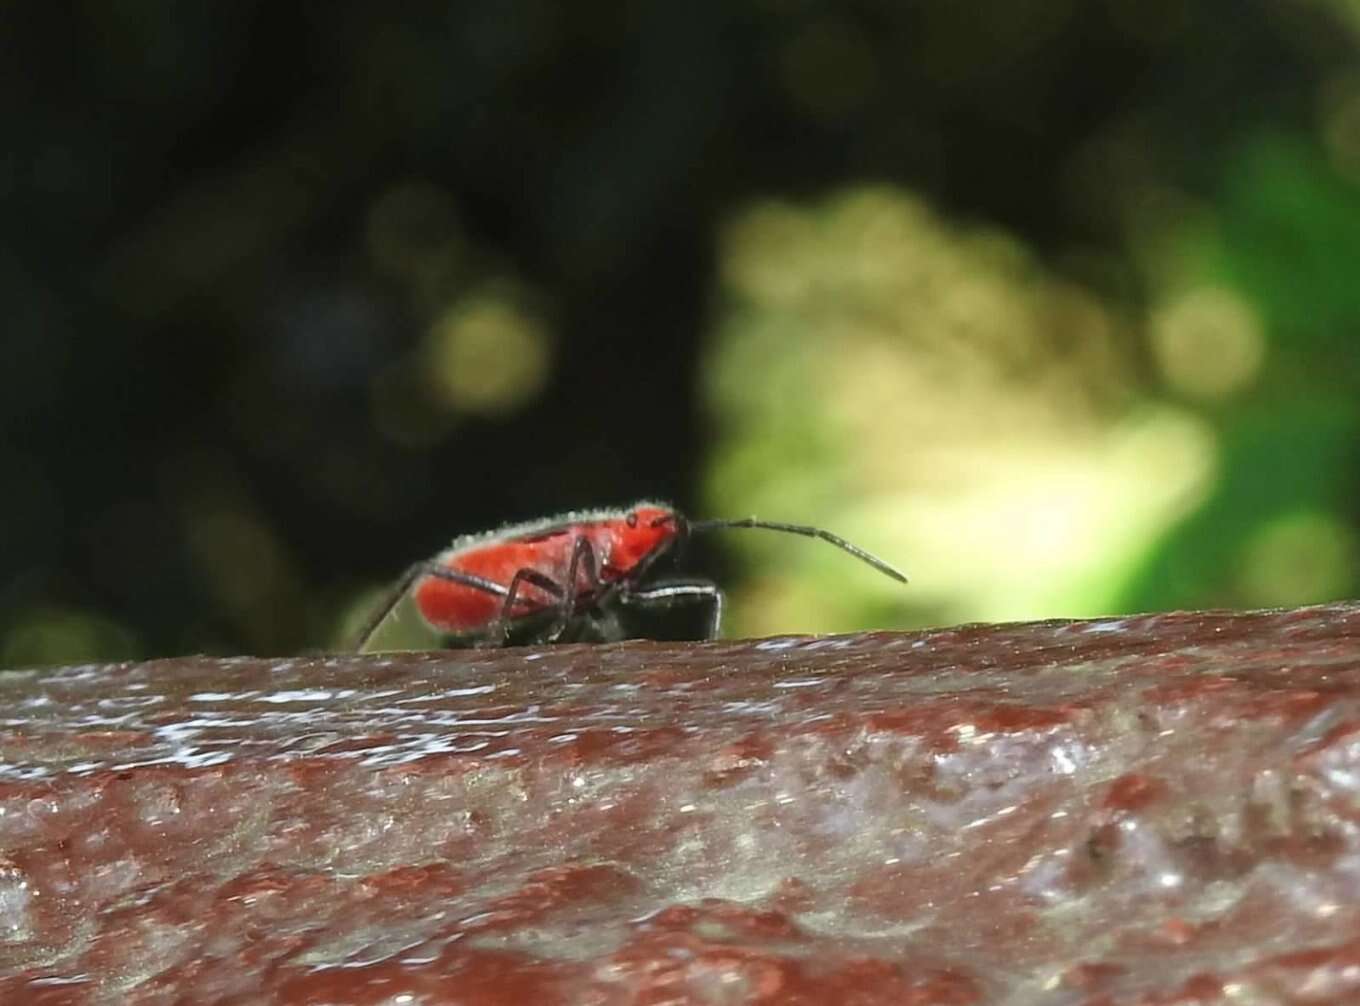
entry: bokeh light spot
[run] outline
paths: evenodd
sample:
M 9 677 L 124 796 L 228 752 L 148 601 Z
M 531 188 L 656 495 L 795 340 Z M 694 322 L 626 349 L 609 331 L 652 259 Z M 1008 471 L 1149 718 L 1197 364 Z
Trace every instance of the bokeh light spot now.
M 134 658 L 140 655 L 140 646 L 134 633 L 124 625 L 99 613 L 70 607 L 39 606 L 20 613 L 14 619 L 0 647 L 0 668 L 15 668 L 52 664 L 66 664 Z
M 1314 511 L 1286 514 L 1265 524 L 1247 541 L 1242 556 L 1238 584 L 1244 603 L 1254 606 L 1288 606 L 1334 600 L 1347 596 L 1355 581 L 1355 571 L 1360 563 L 1360 545 L 1355 530 L 1330 514 Z
M 1321 105 L 1322 137 L 1332 164 L 1341 174 L 1353 181 L 1360 181 L 1360 76 L 1349 72 L 1332 80 L 1323 89 Z
M 423 354 L 432 390 L 453 411 L 497 417 L 517 410 L 540 392 L 550 371 L 551 347 L 547 328 L 511 296 L 488 291 L 458 302 L 436 319 L 428 331 Z
M 856 25 L 842 19 L 824 19 L 805 25 L 786 45 L 782 53 L 780 68 L 784 86 L 796 101 L 817 118 L 835 119 L 861 105 L 872 92 L 877 76 L 876 54 L 873 47 Z
M 1209 399 L 1224 397 L 1245 389 L 1259 373 L 1266 356 L 1266 341 L 1260 317 L 1246 301 L 1231 290 L 1218 287 L 1198 287 L 1182 293 L 1156 311 L 1151 322 L 1151 337 L 1154 354 L 1165 380 L 1175 390 L 1194 397 Z
M 464 256 L 463 244 L 453 200 L 442 188 L 423 182 L 405 182 L 388 190 L 370 206 L 366 224 L 366 242 L 369 258 L 377 272 L 401 284 L 419 307 L 430 310 L 443 300 L 458 279 Z

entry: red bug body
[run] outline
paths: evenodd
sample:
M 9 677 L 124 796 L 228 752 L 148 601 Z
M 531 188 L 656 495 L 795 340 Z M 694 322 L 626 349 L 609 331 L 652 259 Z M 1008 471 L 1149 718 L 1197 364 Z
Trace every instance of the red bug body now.
M 627 513 L 604 511 L 573 514 L 547 522 L 540 521 L 457 540 L 434 561 L 445 568 L 507 586 L 521 569 L 532 569 L 559 584 L 566 583 L 577 538 L 588 539 L 598 564 L 598 578 L 582 565 L 577 568 L 577 605 L 589 605 L 599 590 L 628 576 L 650 554 L 670 544 L 681 531 L 673 511 L 656 504 L 640 504 Z M 431 627 L 445 633 L 463 633 L 485 628 L 496 619 L 504 602 L 502 597 L 463 583 L 425 575 L 414 587 L 414 600 L 421 615 Z M 506 615 L 516 619 L 555 607 L 559 600 L 541 587 L 529 583 Z
M 422 619 L 435 631 L 493 645 L 506 643 L 512 629 L 535 628 L 538 641 L 557 641 L 574 628 L 582 631 L 574 638 L 619 639 L 627 633 L 619 616 L 622 609 L 704 604 L 708 613 L 706 638 L 717 637 L 722 611 L 722 592 L 710 581 L 699 579 L 647 580 L 654 563 L 690 533 L 720 528 L 761 528 L 820 538 L 854 555 L 895 579 L 906 582 L 902 573 L 854 545 L 823 529 L 754 519 L 690 521 L 665 504 L 644 502 L 630 508 L 579 512 L 462 537 L 436 558 L 413 565 L 361 634 L 358 648 L 362 650 L 409 590 Z

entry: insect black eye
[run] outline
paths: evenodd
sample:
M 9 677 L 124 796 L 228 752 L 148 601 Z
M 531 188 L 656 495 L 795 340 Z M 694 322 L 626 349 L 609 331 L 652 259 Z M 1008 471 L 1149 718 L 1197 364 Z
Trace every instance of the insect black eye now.
M 636 528 L 638 523 L 638 515 L 634 512 L 629 512 L 626 517 L 626 523 L 629 528 Z

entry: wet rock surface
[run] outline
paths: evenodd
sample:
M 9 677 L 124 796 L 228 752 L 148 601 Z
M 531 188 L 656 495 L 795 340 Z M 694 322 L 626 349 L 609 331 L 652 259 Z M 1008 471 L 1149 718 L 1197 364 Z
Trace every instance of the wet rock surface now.
M 1276 613 L 1218 613 L 688 646 L 651 644 L 281 660 L 183 660 L 0 673 L 0 1003 L 627 1004 L 1321 1003 L 1360 1001 L 1360 605 L 1339 605 Z

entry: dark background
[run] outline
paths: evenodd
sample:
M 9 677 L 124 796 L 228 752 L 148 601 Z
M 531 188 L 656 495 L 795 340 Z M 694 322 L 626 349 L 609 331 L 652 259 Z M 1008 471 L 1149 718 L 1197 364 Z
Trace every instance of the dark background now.
M 719 277 L 725 224 L 762 199 L 812 207 L 851 185 L 874 182 L 923 200 L 943 224 L 1002 232 L 1049 281 L 1070 285 L 1118 321 L 1119 409 L 1166 401 L 1197 415 L 1216 438 L 1213 488 L 1154 533 L 1102 607 L 1310 601 L 1354 591 L 1356 323 L 1360 318 L 1360 84 L 1356 24 L 1345 3 L 993 0 L 969 4 L 776 0 L 694 3 L 419 2 L 391 5 L 129 2 L 6 5 L 0 13 L 0 211 L 0 431 L 0 652 L 5 663 L 210 651 L 286 652 L 329 644 L 375 585 L 457 533 L 571 508 L 660 496 L 698 513 L 745 497 L 711 488 L 713 446 L 734 435 L 703 391 L 731 293 Z M 1146 326 L 1164 292 L 1197 269 L 1249 305 L 1267 337 L 1267 362 L 1237 397 L 1187 398 L 1159 371 Z M 479 296 L 525 323 L 540 367 L 519 373 L 488 343 L 459 359 L 458 395 L 431 389 L 423 339 L 447 312 Z M 1259 529 L 1301 514 L 1276 551 L 1303 568 L 1296 587 L 1264 599 L 1223 573 Z M 1188 262 L 1146 238 L 1150 225 L 1179 226 L 1188 206 L 1213 217 L 1213 253 Z M 902 624 L 979 614 L 963 585 L 952 602 L 866 609 L 861 621 Z M 739 579 L 736 560 L 712 554 L 711 566 Z

